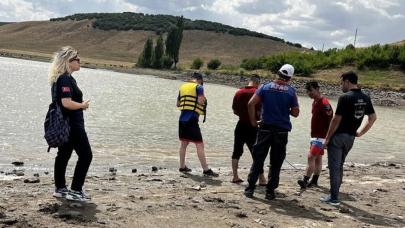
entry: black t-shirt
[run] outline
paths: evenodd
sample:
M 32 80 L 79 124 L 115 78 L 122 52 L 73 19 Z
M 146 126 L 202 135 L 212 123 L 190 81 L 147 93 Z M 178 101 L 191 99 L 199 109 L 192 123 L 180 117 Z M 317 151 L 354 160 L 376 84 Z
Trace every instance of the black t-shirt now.
M 335 114 L 342 116 L 341 122 L 336 131 L 336 133 L 346 133 L 355 136 L 357 130 L 361 124 L 364 117 L 364 115 L 369 115 L 375 113 L 373 106 L 371 102 L 370 97 L 365 94 L 359 89 L 353 89 L 346 93 L 339 98 Z
M 63 107 L 61 100 L 63 98 L 70 98 L 74 101 L 79 103 L 83 103 L 83 96 L 82 92 L 77 85 L 76 80 L 72 76 L 66 73 L 58 77 L 56 85 L 57 85 L 57 92 L 56 96 L 58 104 L 62 107 L 62 111 L 64 115 L 68 116 L 70 120 L 70 126 L 73 128 L 84 128 L 84 122 L 83 111 L 82 109 L 74 110 L 69 110 Z

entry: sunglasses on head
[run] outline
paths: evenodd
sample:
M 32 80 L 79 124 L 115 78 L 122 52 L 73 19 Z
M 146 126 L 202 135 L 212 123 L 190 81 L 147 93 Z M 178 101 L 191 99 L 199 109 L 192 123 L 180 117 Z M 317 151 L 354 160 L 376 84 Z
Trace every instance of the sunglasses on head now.
M 69 60 L 69 62 L 78 61 L 76 62 L 80 63 L 80 58 L 76 57 L 73 58 Z

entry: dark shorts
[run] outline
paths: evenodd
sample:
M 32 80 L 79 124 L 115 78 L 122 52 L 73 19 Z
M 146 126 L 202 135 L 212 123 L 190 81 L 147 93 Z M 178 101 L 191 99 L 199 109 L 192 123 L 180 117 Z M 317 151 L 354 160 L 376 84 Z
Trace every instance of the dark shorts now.
M 179 139 L 182 141 L 186 141 L 196 143 L 202 143 L 203 141 L 201 131 L 198 123 L 198 119 L 195 119 L 193 118 L 188 121 L 184 122 L 183 121 L 179 121 Z
M 232 157 L 232 159 L 238 159 L 238 161 L 243 153 L 244 148 L 244 144 L 246 144 L 249 150 L 252 151 L 253 146 L 256 141 L 257 132 L 258 128 L 252 127 L 250 123 L 244 123 L 240 121 L 238 121 L 234 133 L 234 147 Z

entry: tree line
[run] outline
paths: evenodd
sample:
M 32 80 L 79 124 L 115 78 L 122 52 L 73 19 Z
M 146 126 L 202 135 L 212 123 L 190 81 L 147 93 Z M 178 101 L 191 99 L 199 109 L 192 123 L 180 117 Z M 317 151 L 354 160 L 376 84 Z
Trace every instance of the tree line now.
M 283 64 L 288 63 L 294 65 L 297 74 L 304 76 L 309 76 L 316 70 L 326 69 L 349 65 L 356 66 L 359 70 L 368 69 L 386 69 L 395 64 L 405 71 L 405 45 L 375 45 L 365 48 L 356 48 L 351 44 L 341 49 L 334 48 L 324 51 L 289 52 L 275 55 L 264 56 L 257 58 L 244 59 L 239 67 L 249 70 L 263 69 L 272 71 L 274 74 Z
M 64 17 L 50 19 L 50 21 L 59 21 L 74 20 L 78 21 L 88 19 L 93 20 L 92 27 L 103 30 L 122 30 L 126 31 L 131 30 L 140 30 L 153 31 L 159 34 L 170 32 L 171 27 L 175 26 L 177 22 L 177 17 L 169 15 L 152 15 L 140 13 L 126 12 L 122 13 L 96 13 L 76 14 Z M 196 20 L 184 19 L 183 30 L 196 30 L 211 31 L 221 33 L 226 33 L 238 36 L 249 36 L 269 39 L 285 43 L 289 45 L 301 48 L 302 44 L 289 42 L 277 37 L 271 36 L 241 28 L 237 28 L 219 23 L 202 20 Z

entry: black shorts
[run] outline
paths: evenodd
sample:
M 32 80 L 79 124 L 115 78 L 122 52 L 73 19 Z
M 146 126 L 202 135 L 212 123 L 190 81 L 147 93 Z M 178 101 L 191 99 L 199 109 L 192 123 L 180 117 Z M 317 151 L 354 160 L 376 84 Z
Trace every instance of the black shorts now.
M 185 141 L 197 143 L 202 143 L 203 141 L 201 131 L 198 123 L 198 119 L 193 118 L 186 122 L 180 121 L 179 122 L 179 138 L 181 141 Z
M 252 152 L 252 148 L 256 141 L 256 138 L 258 129 L 254 127 L 252 127 L 250 123 L 244 123 L 240 121 L 238 121 L 234 133 L 234 147 L 232 157 L 232 159 L 238 159 L 238 161 L 243 153 L 243 148 L 245 143 L 246 144 L 251 153 Z

